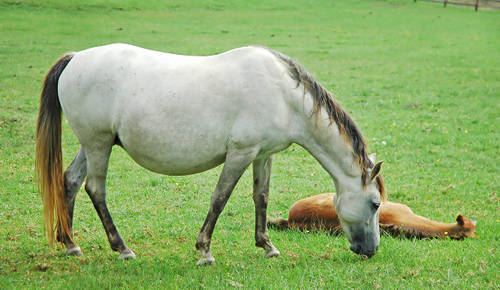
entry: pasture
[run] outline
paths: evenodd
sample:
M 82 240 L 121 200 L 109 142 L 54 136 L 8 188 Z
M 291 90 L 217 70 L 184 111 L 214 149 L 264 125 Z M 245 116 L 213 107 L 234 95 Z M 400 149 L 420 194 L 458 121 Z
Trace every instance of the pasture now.
M 411 1 L 255 1 L 103 1 L 9 1 L 0 1 L 0 288 L 116 288 L 284 288 L 451 288 L 500 288 L 500 203 L 499 199 L 500 151 L 500 12 L 483 11 Z M 110 248 L 104 230 L 88 196 L 82 188 L 77 197 L 74 223 L 75 239 L 84 252 L 82 257 L 66 257 L 60 247 L 52 251 L 47 244 L 42 225 L 42 206 L 34 178 L 35 125 L 42 80 L 50 67 L 63 53 L 114 42 L 123 42 L 158 50 L 190 55 L 208 55 L 251 44 L 265 45 L 288 55 L 301 63 L 331 92 L 355 120 L 377 158 L 386 162 L 382 171 L 390 200 L 407 204 L 418 214 L 443 222 L 453 222 L 458 213 L 477 220 L 477 239 L 455 240 L 405 240 L 383 236 L 378 253 L 367 261 L 350 252 L 347 238 L 315 233 L 270 231 L 271 241 L 282 252 L 279 259 L 265 259 L 262 249 L 254 247 L 254 216 L 251 170 L 246 171 L 232 195 L 215 228 L 212 245 L 217 264 L 212 267 L 195 267 L 199 255 L 194 246 L 198 232 L 204 220 L 221 167 L 197 175 L 178 177 L 156 175 L 139 167 L 118 147 L 113 148 L 108 175 L 108 206 L 122 236 L 138 257 L 132 261 L 119 261 Z M 286 216 L 289 208 L 296 200 L 315 194 L 335 191 L 332 180 L 315 159 L 299 146 L 293 145 L 275 156 L 271 177 L 268 216 Z M 66 166 L 80 146 L 67 123 L 63 126 L 63 151 Z

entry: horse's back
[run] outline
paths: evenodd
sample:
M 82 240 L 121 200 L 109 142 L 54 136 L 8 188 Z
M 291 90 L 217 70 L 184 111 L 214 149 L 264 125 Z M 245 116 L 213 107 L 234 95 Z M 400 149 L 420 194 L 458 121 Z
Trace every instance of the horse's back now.
M 84 50 L 76 54 L 61 76 L 59 84 L 60 101 L 69 122 L 82 143 L 91 142 L 97 131 L 116 135 L 127 152 L 141 165 L 151 170 L 168 174 L 186 174 L 200 172 L 224 162 L 228 144 L 242 147 L 257 146 L 263 151 L 279 151 L 289 145 L 290 110 L 283 93 L 283 87 L 287 85 L 284 70 L 268 51 L 262 48 L 247 47 L 212 56 L 186 56 L 154 51 L 123 44 L 116 44 Z

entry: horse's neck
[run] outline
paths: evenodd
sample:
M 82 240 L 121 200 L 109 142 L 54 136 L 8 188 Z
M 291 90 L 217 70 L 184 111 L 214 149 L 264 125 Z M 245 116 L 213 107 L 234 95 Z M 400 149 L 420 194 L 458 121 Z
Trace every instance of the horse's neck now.
M 410 232 L 416 235 L 429 236 L 438 234 L 447 235 L 457 231 L 457 223 L 444 223 L 433 221 L 413 213 L 410 208 L 402 204 L 389 202 L 385 202 L 381 208 L 379 219 L 379 224 L 402 226 L 401 230 Z
M 301 124 L 296 128 L 299 128 L 295 142 L 302 146 L 314 156 L 327 172 L 331 175 L 335 182 L 337 194 L 350 190 L 352 191 L 361 189 L 353 187 L 360 187 L 360 181 L 361 171 L 355 160 L 351 146 L 340 133 L 336 123 L 331 123 L 323 108 L 317 117 L 312 114 L 312 97 L 307 93 L 297 105 L 303 111 L 303 115 L 300 119 Z

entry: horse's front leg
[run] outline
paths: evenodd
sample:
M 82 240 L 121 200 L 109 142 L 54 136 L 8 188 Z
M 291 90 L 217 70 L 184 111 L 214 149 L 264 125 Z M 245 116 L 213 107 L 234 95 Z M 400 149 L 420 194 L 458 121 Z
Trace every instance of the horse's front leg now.
M 258 159 L 253 162 L 253 177 L 254 181 L 253 190 L 253 198 L 255 206 L 255 236 L 256 246 L 264 248 L 266 253 L 266 257 L 272 257 L 279 256 L 280 252 L 276 249 L 270 241 L 267 229 L 266 216 L 268 201 L 270 175 L 272 163 L 272 156 L 262 159 Z
M 235 150 L 227 153 L 226 160 L 211 200 L 210 208 L 204 223 L 197 238 L 196 248 L 201 252 L 202 257 L 197 263 L 197 265 L 211 265 L 215 264 L 215 260 L 210 250 L 210 245 L 213 232 L 217 220 L 239 179 L 249 165 L 254 159 L 256 155 L 255 150 L 244 150 L 243 152 L 239 150 Z

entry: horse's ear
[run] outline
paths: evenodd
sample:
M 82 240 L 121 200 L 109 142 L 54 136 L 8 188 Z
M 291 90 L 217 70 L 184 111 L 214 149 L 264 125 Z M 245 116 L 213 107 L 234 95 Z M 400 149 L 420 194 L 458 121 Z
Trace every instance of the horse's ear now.
M 376 157 L 376 153 L 373 153 L 368 156 L 368 157 L 370 161 L 374 164 L 375 164 Z
M 463 226 L 465 223 L 462 215 L 459 214 L 456 219 L 456 222 L 459 224 L 457 225 Z
M 371 172 L 371 180 L 373 181 L 380 173 L 383 162 L 384 161 L 381 161 L 377 163 L 374 167 Z

